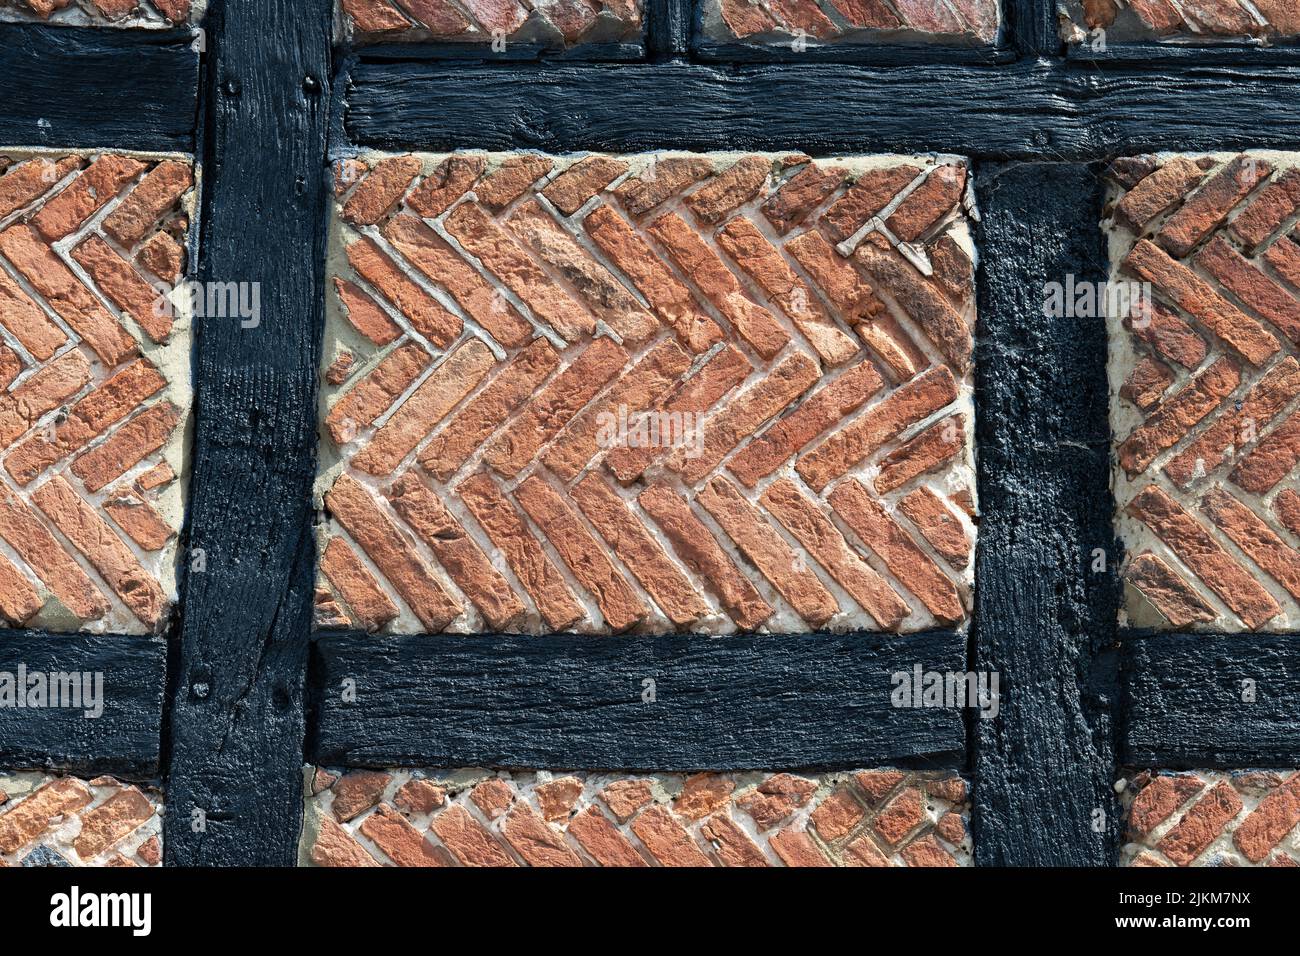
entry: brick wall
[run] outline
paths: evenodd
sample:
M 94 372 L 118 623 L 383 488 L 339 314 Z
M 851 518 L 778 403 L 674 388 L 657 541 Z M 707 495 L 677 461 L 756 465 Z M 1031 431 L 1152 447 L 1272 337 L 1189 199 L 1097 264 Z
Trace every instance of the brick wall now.
M 701 0 L 701 23 L 705 37 L 716 40 L 739 40 L 754 44 L 791 46 L 792 42 L 807 45 L 920 42 L 969 45 L 989 45 L 998 38 L 1000 18 L 999 0 L 806 0 Z
M 1109 222 L 1116 281 L 1148 282 L 1155 295 L 1149 310 L 1111 317 L 1112 422 L 1116 442 L 1118 527 L 1129 551 L 1127 620 L 1141 626 L 1227 630 L 1292 630 L 1300 621 L 1300 500 L 1294 468 L 1300 460 L 1300 417 L 1293 408 L 1300 389 L 1300 246 L 1289 232 L 1300 207 L 1300 170 L 1293 155 L 1252 153 L 1239 155 L 1139 157 L 1121 161 L 1111 169 L 1115 187 Z
M 0 516 L 0 621 L 58 631 L 158 633 L 167 622 L 176 594 L 177 534 L 181 526 L 186 472 L 184 426 L 190 405 L 190 340 L 187 301 L 160 296 L 184 275 L 194 200 L 192 163 L 186 157 L 121 154 L 0 151 Z
M 126 26 L 164 27 L 189 22 L 192 17 L 197 20 L 206 6 L 206 0 L 0 0 L 0 20 L 31 20 L 61 25 Z
M 71 776 L 56 776 L 34 771 L 12 772 L 0 771 L 0 867 L 27 866 L 157 866 L 161 862 L 162 794 L 154 788 L 134 785 L 104 775 L 89 780 Z
M 970 413 L 973 255 L 965 222 L 966 170 L 958 161 L 884 157 L 817 162 L 800 155 L 548 156 L 468 154 L 374 157 L 341 162 L 325 365 L 320 489 L 328 518 L 321 535 L 320 625 L 413 633 L 432 631 L 806 630 L 857 627 L 904 631 L 964 622 L 969 604 L 974 511 Z M 635 430 L 646 414 L 663 423 L 659 435 Z
M 1300 866 L 1300 772 L 1276 770 L 1230 772 L 1197 771 L 1184 773 L 1144 772 L 1128 779 L 1123 795 L 1127 827 L 1126 842 L 1120 858 L 1124 866 Z
M 970 864 L 969 803 L 966 782 L 952 774 L 879 770 L 813 775 L 782 773 L 710 774 L 493 773 L 482 771 L 337 771 L 310 767 L 306 769 L 307 819 L 302 848 L 303 862 L 317 866 L 869 866 L 962 866 Z
M 1161 40 L 1184 43 L 1210 43 L 1237 40 L 1253 40 L 1264 44 L 1300 35 L 1300 7 L 1291 0 L 1067 0 L 1064 6 L 1068 14 L 1063 20 L 1063 34 L 1069 39 L 1100 30 L 1112 41 Z
M 458 5 L 442 0 L 339 0 L 338 19 L 345 37 L 357 44 L 386 41 L 427 41 L 486 44 L 495 42 L 495 52 L 505 52 L 504 44 L 538 44 L 548 47 L 567 48 L 587 44 L 639 43 L 643 33 L 643 0 L 532 0 L 526 3 L 515 0 L 463 0 Z

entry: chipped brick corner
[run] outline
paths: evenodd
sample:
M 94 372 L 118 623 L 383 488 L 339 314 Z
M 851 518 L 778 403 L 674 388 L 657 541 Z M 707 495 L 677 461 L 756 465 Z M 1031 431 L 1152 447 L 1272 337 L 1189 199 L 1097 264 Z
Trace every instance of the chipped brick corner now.
M 209 0 L 0 0 L 0 21 L 33 21 L 57 25 L 161 28 L 198 22 Z
M 191 402 L 189 297 L 170 295 L 185 274 L 195 195 L 193 161 L 188 157 L 89 151 L 75 152 L 0 150 L 0 623 L 58 632 L 160 633 L 176 600 L 178 545 L 187 482 L 186 445 Z
M 89 779 L 31 771 L 0 771 L 0 867 L 54 866 L 59 867 L 152 867 L 160 865 L 163 806 L 161 792 L 152 786 L 131 784 L 105 775 Z
M 1269 866 L 1292 867 L 1300 865 L 1300 773 L 1289 770 L 1245 770 L 1233 772 L 1199 771 L 1183 772 L 1145 771 L 1126 778 L 1121 800 L 1125 809 L 1126 842 L 1121 852 L 1121 866 Z
M 1300 154 L 1238 154 L 1142 156 L 1118 161 L 1110 168 L 1113 190 L 1108 212 L 1114 283 L 1145 283 L 1151 294 L 1134 294 L 1126 315 L 1110 314 L 1111 419 L 1116 443 L 1115 490 L 1119 533 L 1128 550 L 1124 623 L 1163 629 L 1292 631 L 1300 622 L 1300 492 L 1300 415 L 1293 406 L 1300 391 L 1300 244 L 1292 228 L 1300 206 Z
M 700 25 L 703 36 L 717 42 L 742 42 L 759 46 L 791 48 L 796 52 L 819 46 L 882 43 L 927 43 L 952 45 L 987 46 L 997 42 L 1000 26 L 1000 0 L 953 0 L 939 3 L 932 0 L 700 0 Z
M 960 776 L 939 772 L 912 773 L 887 769 L 809 775 L 785 773 L 636 774 L 462 771 L 343 771 L 309 766 L 305 769 L 306 817 L 300 863 L 312 866 L 611 866 L 615 867 L 806 866 L 971 866 L 968 787 Z
M 425 0 L 339 0 L 337 19 L 342 37 L 355 44 L 398 41 L 491 44 L 494 52 L 505 52 L 510 44 L 537 45 L 551 50 L 605 44 L 640 44 L 644 36 L 643 12 L 644 0 L 536 0 L 526 3 L 515 0 L 463 0 L 458 4 Z
M 975 511 L 971 438 L 973 291 L 966 166 L 952 157 L 861 157 L 819 161 L 797 154 L 669 154 L 557 156 L 463 152 L 449 155 L 363 156 L 339 161 L 322 394 L 320 626 L 395 631 L 707 631 L 914 630 L 963 624 L 969 613 Z M 698 441 L 666 447 L 611 427 L 626 413 L 699 416 Z

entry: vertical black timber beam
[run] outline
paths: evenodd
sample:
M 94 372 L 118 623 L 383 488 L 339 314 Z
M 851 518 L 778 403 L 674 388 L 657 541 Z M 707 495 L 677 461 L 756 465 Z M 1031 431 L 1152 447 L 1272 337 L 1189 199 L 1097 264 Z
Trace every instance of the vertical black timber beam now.
M 259 324 L 219 318 L 197 319 L 196 424 L 189 524 L 190 563 L 183 593 L 183 619 L 178 661 L 174 662 L 165 840 L 169 865 L 293 865 L 300 826 L 304 688 L 309 635 L 314 556 L 310 527 L 316 440 L 316 380 L 323 297 L 325 152 L 330 94 L 330 0 L 217 0 L 209 10 L 204 186 L 199 277 L 204 282 L 256 283 L 260 293 Z
M 1003 0 L 1003 14 L 1009 36 L 1007 42 L 1025 57 L 1050 57 L 1062 55 L 1064 47 L 1059 34 L 1056 0 Z
M 1049 282 L 1105 280 L 1107 255 L 1101 229 L 1101 186 L 1097 167 L 1066 164 L 985 165 L 976 173 L 981 207 L 977 400 L 981 524 L 977 565 L 976 668 L 1000 674 L 1001 706 L 998 718 L 976 721 L 975 853 L 978 865 L 1041 866 L 1111 866 L 1119 845 L 1115 794 L 1115 731 L 1112 714 L 1118 694 L 1116 641 L 1117 585 L 1112 568 L 1120 553 L 1112 531 L 1105 323 L 1103 318 L 1055 318 L 1045 315 L 1044 290 Z
M 688 52 L 692 38 L 694 18 L 694 0 L 646 0 L 645 21 L 647 52 L 653 60 L 664 60 L 681 56 Z

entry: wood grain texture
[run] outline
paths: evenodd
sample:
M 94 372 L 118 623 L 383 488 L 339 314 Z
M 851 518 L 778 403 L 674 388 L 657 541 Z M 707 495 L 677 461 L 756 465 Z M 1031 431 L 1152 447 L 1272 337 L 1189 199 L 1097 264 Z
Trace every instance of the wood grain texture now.
M 15 675 L 23 664 L 29 674 L 58 672 L 103 674 L 103 714 L 96 718 L 86 718 L 82 709 L 40 709 L 0 707 L 0 767 L 37 767 L 85 773 L 112 773 L 141 778 L 154 777 L 158 774 L 167 654 L 165 641 L 139 637 L 87 635 L 57 636 L 31 631 L 0 630 L 0 672 Z
M 1118 690 L 1114 654 L 1118 591 L 1114 572 L 1092 574 L 1093 549 L 1103 548 L 1112 567 L 1121 553 L 1111 527 L 1105 324 L 1044 317 L 1043 284 L 1074 274 L 1078 281 L 1098 281 L 1106 277 L 1104 240 L 1099 230 L 1101 191 L 1097 167 L 1060 164 L 982 165 L 975 173 L 981 211 L 976 393 L 981 518 L 977 560 L 975 668 L 1001 673 L 1002 708 L 997 719 L 976 721 L 974 840 L 978 862 L 985 865 L 1111 865 L 1118 848 L 1119 820 L 1112 784 L 1115 770 L 1112 706 Z M 1100 834 L 1091 828 L 1094 810 L 1105 812 L 1106 828 Z
M 1126 639 L 1122 661 L 1124 729 L 1121 758 L 1126 765 L 1138 768 L 1236 769 L 1261 766 L 1294 767 L 1300 762 L 1300 644 L 1294 635 L 1249 635 L 1163 634 Z M 1243 700 L 1244 681 L 1253 681 L 1254 701 Z
M 172 698 L 170 775 L 164 845 L 168 863 L 188 865 L 293 865 L 302 810 L 299 780 L 302 755 L 304 688 L 315 557 L 310 525 L 317 436 L 315 410 L 323 302 L 326 189 L 325 159 L 330 57 L 330 0 L 227 0 L 210 8 L 200 280 L 261 283 L 261 325 L 244 329 L 236 319 L 197 322 L 196 424 L 188 542 L 206 556 L 206 571 L 187 574 L 182 591 L 184 615 Z M 190 822 L 196 808 L 207 815 L 206 831 L 196 833 Z
M 717 770 L 869 767 L 901 762 L 958 768 L 965 752 L 964 714 L 956 709 L 892 707 L 890 673 L 922 664 L 925 670 L 965 670 L 965 639 L 957 634 L 935 632 L 909 636 L 849 635 L 768 636 L 755 638 L 407 637 L 340 636 L 321 639 L 314 646 L 312 685 L 316 709 L 308 759 L 318 763 L 379 767 L 412 766 L 659 770 Z M 356 702 L 343 700 L 344 681 L 355 681 Z M 654 681 L 655 701 L 642 701 L 646 680 Z
M 200 61 L 189 30 L 133 30 L 52 28 L 38 25 L 0 24 L 0 142 L 7 145 L 108 148 L 190 152 L 194 149 Z
M 1090 161 L 1123 154 L 1169 149 L 1287 148 L 1300 139 L 1300 68 L 1197 67 L 1170 74 L 1036 59 L 996 69 L 959 65 L 874 67 L 820 64 L 719 67 L 688 63 L 500 66 L 465 82 L 462 68 L 406 63 L 358 63 L 351 76 L 345 128 L 354 145 L 396 149 L 456 148 L 631 151 L 661 149 L 783 150 L 796 146 L 814 155 L 872 152 L 946 151 L 983 159 Z

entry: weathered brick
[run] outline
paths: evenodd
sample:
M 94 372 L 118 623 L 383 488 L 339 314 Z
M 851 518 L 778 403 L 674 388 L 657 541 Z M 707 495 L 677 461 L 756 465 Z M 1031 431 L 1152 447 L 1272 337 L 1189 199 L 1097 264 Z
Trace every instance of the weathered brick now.
M 948 482 L 957 507 L 969 508 L 972 449 L 966 447 L 973 289 L 963 208 L 966 166 L 920 159 L 906 163 L 845 158 L 832 165 L 800 154 L 553 157 L 475 153 L 366 158 L 368 178 L 346 186 L 335 202 L 336 293 L 325 356 L 327 489 L 346 479 L 368 499 L 379 491 L 388 501 L 351 519 L 380 522 L 381 531 L 345 525 L 326 492 L 325 540 L 341 534 L 361 548 L 398 614 L 380 630 L 641 631 L 876 626 L 911 629 L 964 620 L 961 596 L 970 586 L 970 529 L 917 493 L 912 517 L 884 536 L 894 563 L 869 557 L 870 544 L 840 533 L 827 496 L 835 482 L 852 477 L 893 514 L 906 496 Z M 889 228 L 845 244 L 840 233 L 850 217 L 896 209 L 916 261 L 947 249 L 946 282 L 924 275 L 893 247 Z M 448 583 L 443 602 L 420 611 L 367 548 L 366 534 L 400 573 Z M 335 627 L 348 602 L 327 580 L 320 618 Z M 766 500 L 774 476 L 814 490 Z M 931 178 L 907 207 L 898 194 L 924 174 Z M 937 552 L 957 576 L 950 582 L 926 554 Z M 915 608 L 900 592 L 914 586 L 927 595 Z M 354 357 L 347 371 L 330 377 L 342 354 Z M 434 315 L 443 315 L 440 335 L 427 334 Z
M 429 41 L 487 45 L 497 38 L 510 42 L 539 42 L 548 47 L 565 49 L 593 42 L 641 43 L 642 37 L 642 1 L 638 0 L 592 3 L 575 0 L 547 0 L 526 5 L 515 0 L 464 0 L 458 5 L 445 0 L 341 0 L 344 27 L 352 42 Z
M 156 866 L 161 863 L 161 808 L 156 790 L 122 783 L 109 775 L 88 779 L 20 770 L 0 775 L 0 866 Z
M 1172 157 L 1130 186 L 1120 180 L 1114 200 L 1114 281 L 1148 281 L 1161 301 L 1138 303 L 1129 316 L 1108 318 L 1119 386 L 1111 406 L 1116 439 L 1118 526 L 1133 559 L 1127 565 L 1127 620 L 1140 626 L 1225 630 L 1287 629 L 1300 617 L 1299 581 L 1284 521 L 1263 498 L 1279 501 L 1297 484 L 1293 471 L 1300 462 L 1300 420 L 1286 414 L 1300 386 L 1300 367 L 1290 352 L 1300 337 L 1300 294 L 1288 279 L 1293 240 L 1276 232 L 1300 207 L 1300 177 L 1289 154 L 1240 154 Z
M 846 45 L 900 42 L 900 30 L 912 42 L 990 44 L 998 37 L 999 5 L 991 0 L 955 0 L 951 6 L 934 4 L 921 0 L 893 0 L 892 5 L 879 0 L 704 0 L 703 20 L 707 37 L 717 41 L 789 45 L 792 37 L 810 37 L 823 44 Z

